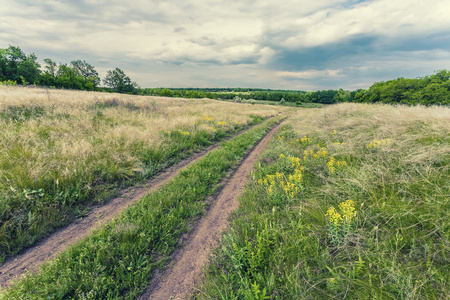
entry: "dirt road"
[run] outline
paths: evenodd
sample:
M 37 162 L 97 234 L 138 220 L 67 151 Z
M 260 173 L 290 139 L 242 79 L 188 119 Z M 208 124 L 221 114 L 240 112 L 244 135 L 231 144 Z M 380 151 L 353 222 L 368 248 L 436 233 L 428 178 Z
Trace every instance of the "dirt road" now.
M 228 219 L 231 213 L 238 208 L 238 204 L 237 197 L 241 194 L 245 186 L 247 179 L 257 160 L 263 150 L 281 124 L 279 124 L 269 132 L 249 154 L 242 162 L 220 192 L 216 195 L 210 208 L 205 216 L 195 224 L 191 234 L 184 243 L 186 245 L 174 253 L 170 265 L 165 272 L 161 272 L 157 271 L 150 283 L 146 291 L 139 299 L 188 299 L 191 294 L 196 283 L 200 282 L 203 269 L 207 263 L 211 252 L 217 245 L 222 233 L 229 226 Z

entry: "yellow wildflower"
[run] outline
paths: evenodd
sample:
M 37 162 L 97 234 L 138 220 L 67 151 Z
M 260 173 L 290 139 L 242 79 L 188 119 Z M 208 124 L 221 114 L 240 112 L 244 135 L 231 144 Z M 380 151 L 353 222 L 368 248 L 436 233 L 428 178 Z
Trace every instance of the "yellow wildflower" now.
M 306 136 L 305 136 L 299 140 L 303 143 L 307 143 L 311 142 L 311 139 Z
M 325 216 L 327 217 L 331 225 L 335 227 L 339 227 L 341 224 L 343 220 L 342 216 L 338 213 L 334 207 L 330 207 L 327 212 Z
M 366 147 L 368 149 L 385 148 L 391 146 L 393 143 L 394 142 L 390 139 L 386 139 L 382 140 L 375 139 L 369 143 Z
M 342 212 L 343 216 L 343 219 L 349 224 L 350 224 L 354 221 L 356 221 L 356 215 L 357 213 L 355 209 L 355 205 L 354 201 L 349 199 L 349 200 L 346 201 L 339 204 L 339 207 Z

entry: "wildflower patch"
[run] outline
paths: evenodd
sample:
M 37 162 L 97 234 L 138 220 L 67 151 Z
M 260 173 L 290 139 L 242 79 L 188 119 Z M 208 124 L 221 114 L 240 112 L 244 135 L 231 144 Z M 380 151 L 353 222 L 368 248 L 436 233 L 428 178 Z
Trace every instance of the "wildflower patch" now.
M 357 216 L 357 212 L 355 208 L 355 204 L 353 200 L 348 200 L 339 204 L 339 211 L 332 206 L 327 210 L 326 216 L 328 223 L 328 233 L 330 241 L 334 246 L 339 246 L 345 238 L 355 230 L 356 226 Z
M 390 139 L 384 139 L 382 140 L 374 139 L 365 147 L 368 149 L 376 149 L 380 148 L 380 149 L 384 150 L 388 148 L 393 145 L 393 141 Z

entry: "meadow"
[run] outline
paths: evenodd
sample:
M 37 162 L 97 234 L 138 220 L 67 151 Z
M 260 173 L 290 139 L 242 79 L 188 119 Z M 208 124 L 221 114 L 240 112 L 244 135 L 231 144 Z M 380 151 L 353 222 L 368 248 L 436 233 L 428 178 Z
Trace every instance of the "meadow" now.
M 296 110 L 277 133 L 257 164 L 240 199 L 240 205 L 204 273 L 204 280 L 195 290 L 194 299 L 450 299 L 450 107 L 401 106 L 346 103 L 318 108 Z M 56 228 L 84 215 L 91 204 L 103 203 L 121 189 L 147 179 L 192 153 L 256 124 L 254 128 L 232 139 L 183 171 L 169 183 L 122 212 L 118 217 L 41 267 L 38 273 L 29 274 L 0 294 L 0 299 L 100 299 L 132 299 L 144 291 L 156 268 L 163 268 L 168 264 L 182 234 L 189 233 L 192 222 L 203 215 L 208 206 L 205 196 L 214 194 L 225 177 L 281 117 L 263 120 L 294 108 L 201 99 L 184 99 L 10 87 L 0 87 L 0 255 L 3 259 L 19 252 Z
M 339 104 L 323 108 L 298 111 L 279 132 L 258 163 L 240 200 L 240 207 L 232 218 L 230 230 L 224 235 L 205 272 L 205 280 L 195 293 L 195 299 L 449 299 L 450 293 L 450 109 L 446 107 L 397 107 L 386 105 Z
M 23 248 L 31 245 L 54 230 L 87 213 L 89 205 L 103 203 L 122 188 L 152 177 L 167 167 L 197 151 L 254 124 L 260 123 L 264 119 L 278 114 L 284 108 L 259 105 L 235 104 L 204 99 L 182 99 L 35 88 L 27 88 L 16 86 L 0 86 L 0 264 L 6 257 L 19 253 Z

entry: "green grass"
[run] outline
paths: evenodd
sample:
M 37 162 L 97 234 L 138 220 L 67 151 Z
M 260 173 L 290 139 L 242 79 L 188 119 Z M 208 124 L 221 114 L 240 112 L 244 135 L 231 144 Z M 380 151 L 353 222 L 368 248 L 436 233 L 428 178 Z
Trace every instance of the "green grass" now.
M 206 278 L 195 299 L 449 299 L 450 295 L 450 145 L 448 138 L 448 111 L 444 108 L 400 108 L 351 104 L 334 106 L 321 111 L 301 111 L 291 124 L 279 132 L 259 163 L 240 201 L 240 207 L 233 217 L 230 231 L 224 236 L 206 272 Z M 349 199 L 354 200 L 357 222 L 349 221 L 335 225 L 327 214 L 332 206 L 340 213 L 339 204 Z M 302 177 L 297 190 L 292 187 L 285 191 L 281 182 L 295 182 L 289 175 L 295 174 L 295 169 L 299 169 Z M 390 142 L 375 148 L 366 146 L 375 140 L 390 139 Z M 329 164 L 331 157 L 347 164 L 331 169 Z M 309 156 L 311 149 L 316 154 L 321 147 L 326 149 L 316 158 Z M 293 156 L 299 158 L 301 167 L 292 167 Z M 272 185 L 269 176 L 278 173 L 282 174 Z M 304 150 L 308 150 L 308 158 L 304 159 Z M 310 140 L 300 140 L 306 135 Z
M 29 275 L 12 287 L 0 294 L 0 299 L 131 299 L 144 291 L 155 268 L 163 266 L 174 249 L 181 234 L 189 230 L 189 224 L 203 213 L 205 206 L 205 196 L 215 194 L 219 182 L 232 170 L 255 143 L 265 135 L 271 126 L 280 121 L 279 117 L 265 122 L 223 144 L 198 162 L 182 171 L 173 181 L 143 198 L 140 202 L 124 211 L 115 221 L 96 231 L 89 237 L 70 248 L 55 259 L 43 265 L 38 275 Z

